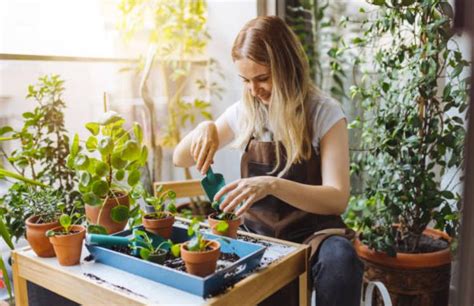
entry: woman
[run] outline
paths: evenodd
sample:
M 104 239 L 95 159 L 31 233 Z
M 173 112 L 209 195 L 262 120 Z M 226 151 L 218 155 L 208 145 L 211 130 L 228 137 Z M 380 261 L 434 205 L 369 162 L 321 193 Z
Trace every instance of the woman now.
M 348 135 L 345 118 L 339 104 L 321 95 L 310 79 L 308 62 L 301 44 L 291 30 L 279 17 L 257 17 L 247 23 L 239 33 L 232 48 L 232 57 L 244 85 L 243 99 L 229 107 L 215 122 L 208 121 L 200 124 L 180 142 L 174 153 L 173 160 L 176 166 L 187 167 L 194 165 L 203 175 L 207 171 L 217 150 L 232 142 L 243 151 L 241 162 L 241 179 L 227 185 L 215 196 L 215 200 L 221 200 L 220 207 L 227 212 L 233 211 L 243 217 L 245 227 L 256 233 L 312 245 L 311 272 L 316 294 L 316 305 L 359 305 L 363 266 L 355 253 L 349 240 L 344 237 L 349 233 L 339 215 L 346 209 L 349 195 L 349 168 Z M 269 305 L 298 305 L 298 298 L 290 293 L 297 284 L 291 285 L 263 302 Z

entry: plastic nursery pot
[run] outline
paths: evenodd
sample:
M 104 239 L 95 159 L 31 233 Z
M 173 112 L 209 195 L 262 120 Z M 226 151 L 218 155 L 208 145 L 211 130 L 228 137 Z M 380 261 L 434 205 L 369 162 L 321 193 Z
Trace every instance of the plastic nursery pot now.
M 221 220 L 215 218 L 217 214 L 218 213 L 212 213 L 212 214 L 208 216 L 208 221 L 211 228 L 213 234 L 218 235 L 224 236 L 232 238 L 236 238 L 237 236 L 237 231 L 241 223 L 241 219 L 240 217 L 236 219 L 230 220 L 223 220 L 228 223 L 228 227 L 226 231 L 222 232 L 221 232 L 216 229 L 217 225 Z
M 36 223 L 39 217 L 37 216 L 30 216 L 26 221 L 26 237 L 30 245 L 37 256 L 42 257 L 54 257 L 55 255 L 54 249 L 48 238 L 45 234 L 48 230 L 59 226 L 59 221 L 48 223 Z
M 210 250 L 201 252 L 189 251 L 187 248 L 187 243 L 181 244 L 181 257 L 185 263 L 186 269 L 188 273 L 199 276 L 204 277 L 213 273 L 216 269 L 218 259 L 220 255 L 220 243 L 216 241 L 211 241 L 208 247 Z
M 167 216 L 163 218 L 158 218 L 152 213 L 146 214 L 142 219 L 142 223 L 146 230 L 147 231 L 166 239 L 170 238 L 172 231 L 173 224 L 175 220 L 174 216 L 167 212 L 163 212 Z
M 130 206 L 128 194 L 121 193 L 118 197 L 114 198 L 110 198 L 103 204 L 104 206 L 101 213 L 99 223 L 98 220 L 99 214 L 101 209 L 101 205 L 94 206 L 86 204 L 85 209 L 86 216 L 89 223 L 103 226 L 106 230 L 108 234 L 116 233 L 123 230 L 126 226 L 128 219 L 121 222 L 116 222 L 112 219 L 111 215 L 111 211 L 115 206 L 121 205 L 129 207 Z
M 82 250 L 82 246 L 86 231 L 85 227 L 80 225 L 72 225 L 71 228 L 71 233 L 66 235 L 58 235 L 49 237 L 49 241 L 51 242 L 53 246 L 60 265 L 66 266 L 70 266 L 74 265 L 79 264 Z M 51 229 L 54 231 L 58 231 L 63 230 L 61 226 Z
M 149 261 L 160 264 L 163 264 L 165 261 L 167 253 L 167 251 L 165 250 L 160 249 L 157 253 L 150 254 L 148 258 Z

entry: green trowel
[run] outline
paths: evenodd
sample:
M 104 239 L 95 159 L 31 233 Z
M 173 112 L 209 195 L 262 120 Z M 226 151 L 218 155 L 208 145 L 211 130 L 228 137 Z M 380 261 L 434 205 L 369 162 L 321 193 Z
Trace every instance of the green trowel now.
M 205 176 L 201 181 L 201 185 L 210 201 L 213 205 L 213 209 L 220 210 L 218 206 L 222 201 L 226 196 L 221 197 L 217 203 L 214 203 L 214 197 L 219 191 L 221 189 L 226 185 L 223 175 L 219 173 L 214 173 L 210 166 Z

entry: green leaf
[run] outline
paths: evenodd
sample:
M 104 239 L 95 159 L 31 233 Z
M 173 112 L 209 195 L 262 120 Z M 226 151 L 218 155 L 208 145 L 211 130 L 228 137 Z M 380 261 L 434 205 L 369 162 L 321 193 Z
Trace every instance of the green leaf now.
M 59 219 L 59 221 L 62 227 L 67 231 L 71 225 L 71 223 L 72 221 L 70 216 L 66 214 L 62 214 Z
M 87 229 L 87 232 L 91 234 L 99 234 L 106 235 L 108 234 L 106 229 L 105 228 L 105 227 L 98 225 L 89 225 Z
M 151 251 L 145 248 L 140 248 L 140 249 L 139 253 L 141 258 L 147 260 L 148 260 L 149 257 L 151 252 L 149 252 Z
M 98 196 L 91 192 L 90 192 L 83 195 L 83 199 L 85 203 L 90 205 L 92 206 L 96 206 L 102 204 L 102 201 Z
M 189 240 L 189 241 L 187 245 L 187 249 L 190 251 L 199 251 L 200 249 L 200 243 L 199 239 L 196 236 Z
M 107 182 L 102 180 L 97 180 L 99 181 L 95 181 L 92 186 L 92 191 L 96 196 L 100 197 L 104 197 L 109 191 L 109 187 Z
M 114 146 L 113 141 L 111 137 L 105 136 L 99 140 L 99 143 L 98 148 L 100 152 L 102 155 L 106 155 L 112 153 Z
M 12 128 L 9 126 L 3 126 L 5 127 L 1 127 L 0 130 L 0 135 L 3 135 L 14 131 L 13 128 Z
M 109 125 L 118 121 L 123 120 L 123 117 L 122 117 L 117 113 L 114 111 L 109 111 L 107 112 L 102 114 L 99 121 L 99 124 L 103 126 Z
M 101 161 L 97 161 L 95 167 L 95 173 L 99 176 L 103 176 L 101 177 L 108 175 L 109 173 L 110 168 L 109 167 L 107 164 Z
M 85 127 L 95 136 L 97 136 L 99 134 L 100 128 L 99 124 L 94 122 L 90 122 L 85 125 Z
M 8 229 L 3 221 L 3 215 L 1 215 L 0 218 L 0 234 L 5 242 L 9 247 L 9 248 L 13 250 L 14 248 L 14 246 L 12 242 L 10 233 Z M 1 255 L 0 257 L 1 259 Z
M 42 186 L 40 187 L 45 187 L 47 186 L 38 181 L 33 180 L 16 173 L 0 168 L 0 177 L 5 176 L 3 177 L 8 177 L 27 183 L 33 185 Z
M 113 155 L 112 153 L 111 163 L 112 161 L 112 166 L 116 169 L 122 169 L 127 165 L 127 161 L 123 160 L 118 153 L 114 153 Z
M 180 244 L 173 244 L 171 248 L 171 252 L 174 257 L 179 257 L 180 255 Z
M 148 148 L 146 146 L 142 146 L 142 149 L 139 162 L 141 166 L 142 165 L 145 165 L 147 161 L 148 155 Z
M 131 171 L 128 176 L 128 180 L 127 181 L 130 186 L 134 186 L 135 185 L 139 182 L 140 178 L 140 171 L 138 169 L 134 169 L 136 170 Z
M 128 140 L 125 144 L 124 149 L 121 156 L 124 160 L 132 161 L 136 160 L 140 158 L 140 154 L 141 152 L 140 147 L 136 141 L 132 140 Z
M 218 222 L 215 227 L 216 230 L 221 233 L 225 233 L 228 230 L 229 226 L 228 222 L 227 222 L 223 220 L 222 220 Z
M 73 141 L 71 145 L 70 153 L 72 156 L 76 156 L 79 151 L 79 137 L 77 133 L 76 133 L 73 139 Z
M 77 155 L 74 162 L 75 166 L 76 169 L 81 170 L 85 170 L 88 168 L 89 164 L 89 159 L 86 155 L 80 154 L 78 155 Z
M 126 206 L 122 205 L 118 205 L 111 209 L 111 217 L 113 221 L 117 222 L 121 222 L 126 221 L 129 217 L 129 208 Z
M 92 152 L 97 149 L 97 138 L 93 136 L 90 136 L 86 142 L 86 149 L 90 152 Z
M 91 175 L 87 172 L 82 172 L 80 175 L 80 184 L 81 184 L 85 186 L 86 186 L 90 183 L 91 179 Z
M 142 143 L 143 138 L 143 134 L 141 126 L 137 123 L 135 122 L 133 125 L 133 129 L 136 139 L 138 143 Z
M 115 174 L 115 179 L 119 181 L 123 180 L 123 179 L 125 176 L 125 171 L 122 169 L 118 170 Z

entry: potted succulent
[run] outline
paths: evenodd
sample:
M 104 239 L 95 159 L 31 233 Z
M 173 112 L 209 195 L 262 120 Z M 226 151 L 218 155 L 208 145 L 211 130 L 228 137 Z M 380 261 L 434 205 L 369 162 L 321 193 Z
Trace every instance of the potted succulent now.
M 73 225 L 73 218 L 79 221 L 78 214 L 72 217 L 66 214 L 62 214 L 59 219 L 60 226 L 54 228 L 46 232 L 46 235 L 53 246 L 60 265 L 69 266 L 79 264 L 82 251 L 82 244 L 85 237 L 86 230 L 84 226 L 80 225 Z
M 154 212 L 144 213 L 143 212 L 142 223 L 146 230 L 154 234 L 162 237 L 166 239 L 170 238 L 172 232 L 172 228 L 175 220 L 174 215 L 176 211 L 175 201 L 176 197 L 176 193 L 172 190 L 162 191 L 163 187 L 159 186 L 156 191 L 157 196 L 150 196 L 144 190 L 144 199 L 147 204 L 153 207 Z
M 186 269 L 188 273 L 199 276 L 204 277 L 210 274 L 214 273 L 220 253 L 220 242 L 213 240 L 205 240 L 200 230 L 200 225 L 198 219 L 194 218 L 190 223 L 188 229 L 188 236 L 192 237 L 189 241 L 182 243 L 180 249 L 181 257 L 185 263 Z
M 169 251 L 175 257 L 179 257 L 180 253 L 180 244 L 175 244 L 170 240 L 165 240 L 156 246 L 154 245 L 152 240 L 145 231 L 136 230 L 134 233 L 135 235 L 134 239 L 136 244 L 132 247 L 139 250 L 139 254 L 142 259 L 148 260 L 155 263 L 163 264 L 166 258 Z M 137 243 L 138 240 L 141 243 Z M 164 248 L 167 246 L 169 248 Z
M 142 144 L 143 136 L 140 124 L 134 123 L 132 129 L 127 130 L 123 127 L 125 120 L 115 112 L 109 111 L 104 113 L 98 122 L 87 123 L 86 127 L 92 135 L 85 141 L 85 151 L 80 144 L 78 134 L 75 135 L 67 162 L 69 166 L 77 171 L 79 179 L 79 189 L 85 203 L 85 209 L 88 222 L 93 225 L 96 232 L 102 228 L 106 233 L 113 233 L 123 230 L 130 216 L 130 204 L 136 200 L 129 196 L 130 191 L 140 180 L 140 167 L 145 165 L 148 153 L 147 147 Z
M 355 245 L 358 253 L 365 263 L 365 280 L 383 280 L 397 305 L 448 305 L 451 257 L 449 247 L 455 236 L 461 200 L 459 192 L 454 186 L 458 183 L 462 160 L 465 129 L 462 115 L 467 107 L 467 79 L 460 75 L 468 64 L 453 39 L 452 23 L 453 11 L 448 1 L 410 1 L 392 3 L 388 1 L 372 1 L 379 8 L 369 14 L 373 19 L 364 20 L 364 34 L 352 41 L 373 52 L 374 70 L 365 81 L 352 89 L 353 96 L 360 100 L 365 118 L 358 118 L 351 126 L 362 129 L 362 147 L 354 157 L 353 172 L 362 176 L 365 185 L 363 193 L 352 198 L 346 220 L 361 233 Z M 447 183 L 442 182 L 443 175 L 447 179 Z M 426 228 L 433 225 L 437 230 Z
M 212 204 L 212 206 L 216 211 L 208 216 L 208 221 L 212 231 L 214 234 L 219 235 L 226 236 L 232 238 L 237 238 L 237 231 L 241 223 L 241 218 L 233 213 L 228 213 L 224 212 L 219 209 L 219 204 L 216 200 Z

